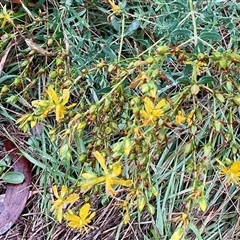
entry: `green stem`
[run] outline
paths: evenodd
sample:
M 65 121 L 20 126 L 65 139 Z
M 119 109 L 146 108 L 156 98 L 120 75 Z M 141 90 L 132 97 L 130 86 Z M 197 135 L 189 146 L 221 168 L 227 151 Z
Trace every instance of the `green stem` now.
M 120 45 L 118 55 L 118 61 L 122 60 L 121 59 L 121 55 L 123 44 L 124 35 L 125 27 L 125 15 L 123 12 L 122 16 L 122 20 L 121 33 Z
M 194 42 L 195 46 L 197 45 L 198 41 L 197 27 L 196 22 L 195 12 L 193 6 L 193 1 L 191 0 L 189 0 L 190 13 L 192 18 L 193 29 L 194 35 Z

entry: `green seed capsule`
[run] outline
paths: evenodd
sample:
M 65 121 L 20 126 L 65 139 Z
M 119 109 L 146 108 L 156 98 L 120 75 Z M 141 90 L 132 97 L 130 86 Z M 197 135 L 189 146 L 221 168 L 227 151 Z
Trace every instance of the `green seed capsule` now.
M 168 51 L 168 47 L 166 46 L 161 46 L 157 47 L 157 53 L 161 55 L 163 55 Z
M 199 86 L 197 84 L 193 84 L 191 87 L 191 91 L 192 95 L 197 95 L 200 90 Z
M 63 62 L 61 58 L 56 58 L 56 65 L 58 66 L 62 64 Z
M 219 64 L 220 68 L 225 69 L 228 67 L 228 64 L 226 59 L 224 58 L 222 58 L 219 62 Z
M 149 203 L 148 202 L 147 208 L 148 212 L 152 215 L 156 214 L 155 213 L 155 207 Z
M 154 63 L 153 62 L 154 60 L 155 59 L 151 56 L 147 58 L 146 61 L 148 64 Z
M 240 95 L 236 95 L 233 99 L 234 102 L 239 106 L 240 106 Z
M 51 73 L 50 71 L 49 77 L 53 79 L 57 77 L 58 75 L 57 71 L 52 71 Z
M 222 94 L 218 93 L 217 92 L 216 97 L 221 103 L 224 103 L 225 101 L 224 96 Z
M 220 60 L 222 57 L 222 53 L 218 52 L 214 52 L 213 57 L 214 60 Z
M 21 82 L 21 78 L 17 78 L 19 77 L 15 78 L 13 84 L 16 86 L 20 84 Z

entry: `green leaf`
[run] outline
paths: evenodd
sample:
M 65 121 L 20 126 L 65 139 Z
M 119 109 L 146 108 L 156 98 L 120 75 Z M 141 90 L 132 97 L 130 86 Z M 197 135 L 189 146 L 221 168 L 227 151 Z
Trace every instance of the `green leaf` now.
M 128 35 L 132 35 L 134 32 L 135 31 L 139 28 L 141 22 L 139 22 L 141 21 L 137 19 L 133 21 L 128 27 L 125 32 L 125 36 Z
M 200 232 L 195 225 L 193 225 L 190 221 L 189 226 L 189 228 L 192 230 L 196 237 L 196 239 L 200 240 L 204 240 L 203 239 Z
M 183 77 L 181 77 L 177 79 L 177 82 L 180 84 L 189 85 L 191 82 L 190 78 L 185 76 Z
M 105 87 L 101 89 L 96 93 L 102 95 L 110 92 L 111 91 L 111 87 Z
M 199 81 L 200 84 L 205 84 L 213 82 L 217 81 L 216 80 L 214 77 L 210 76 L 204 76 L 200 78 Z
M 200 34 L 200 38 L 206 41 L 211 40 L 219 41 L 223 38 L 215 31 L 209 32 L 208 31 L 204 31 Z
M 9 172 L 5 174 L 4 175 L 2 178 L 3 181 L 8 183 L 15 184 L 19 184 L 23 182 L 25 177 L 22 173 L 18 172 Z
M 43 163 L 39 161 L 34 158 L 29 154 L 28 153 L 21 150 L 20 149 L 21 154 L 25 157 L 32 163 L 37 166 L 43 169 L 46 169 L 46 167 Z
M 112 50 L 109 46 L 105 45 L 103 49 L 103 51 L 106 55 L 107 56 L 112 60 L 110 61 L 115 61 L 117 59 L 117 55 L 116 54 L 113 50 L 113 48 Z
M 16 75 L 6 75 L 0 78 L 0 84 L 1 84 L 7 80 L 10 79 L 12 80 L 13 79 L 18 76 Z
M 118 22 L 116 17 L 114 16 L 111 17 L 111 22 L 114 29 L 118 32 L 120 32 L 120 24 Z
M 187 29 L 178 29 L 176 30 L 171 33 L 172 37 L 177 36 L 184 36 L 188 38 L 191 38 L 192 34 L 193 34 L 192 31 L 191 31 Z

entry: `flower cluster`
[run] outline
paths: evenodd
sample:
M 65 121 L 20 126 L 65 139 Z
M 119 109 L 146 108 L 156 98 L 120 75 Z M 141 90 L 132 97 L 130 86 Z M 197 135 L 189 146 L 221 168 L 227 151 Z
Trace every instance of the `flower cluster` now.
M 78 230 L 81 231 L 85 231 L 87 232 L 90 227 L 89 224 L 94 217 L 96 213 L 94 212 L 90 213 L 90 204 L 86 203 L 79 209 L 79 213 L 75 214 L 73 210 L 69 210 L 65 215 L 64 213 L 64 219 L 68 222 L 68 226 Z M 57 191 L 57 187 L 55 186 L 52 187 L 54 195 L 56 199 L 53 204 L 51 208 L 51 211 L 55 213 L 54 214 L 58 222 L 61 223 L 63 218 L 63 210 L 66 206 L 67 204 L 74 203 L 79 199 L 79 195 L 77 194 L 69 194 L 69 190 L 68 190 L 67 186 L 63 185 L 61 189 L 60 194 Z
M 48 98 L 47 100 L 33 100 L 31 104 L 34 108 L 34 112 L 29 114 L 28 113 L 23 115 L 18 119 L 17 118 L 16 124 L 20 124 L 20 128 L 26 133 L 29 129 L 29 122 L 31 128 L 35 127 L 38 121 L 45 119 L 51 112 L 55 113 L 56 117 L 56 121 L 59 122 L 63 119 L 65 114 L 67 110 L 75 106 L 77 104 L 72 104 L 68 106 L 64 106 L 69 102 L 70 93 L 69 89 L 64 89 L 62 92 L 62 96 L 58 98 L 57 92 L 51 87 L 49 87 L 46 91 Z

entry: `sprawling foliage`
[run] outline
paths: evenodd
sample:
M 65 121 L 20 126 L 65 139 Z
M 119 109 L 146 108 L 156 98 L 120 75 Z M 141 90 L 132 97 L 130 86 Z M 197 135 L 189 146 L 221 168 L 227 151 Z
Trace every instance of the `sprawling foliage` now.
M 190 0 L 172 1 L 77 1 L 18 4 L 12 8 L 8 5 L 2 6 L 0 36 L 1 50 L 0 79 L 1 115 L 18 126 L 19 130 L 28 135 L 24 155 L 34 164 L 36 172 L 36 188 L 42 190 L 42 196 L 37 197 L 39 217 L 47 221 L 53 221 L 52 216 L 60 223 L 64 221 L 63 231 L 72 236 L 79 235 L 83 239 L 91 234 L 106 240 L 110 230 L 116 235 L 115 239 L 162 239 L 232 239 L 239 234 L 238 215 L 240 170 L 239 161 L 239 120 L 240 88 L 238 71 L 240 62 L 238 21 L 240 4 L 233 1 L 194 1 Z M 49 240 L 59 229 L 52 224 L 44 228 Z

